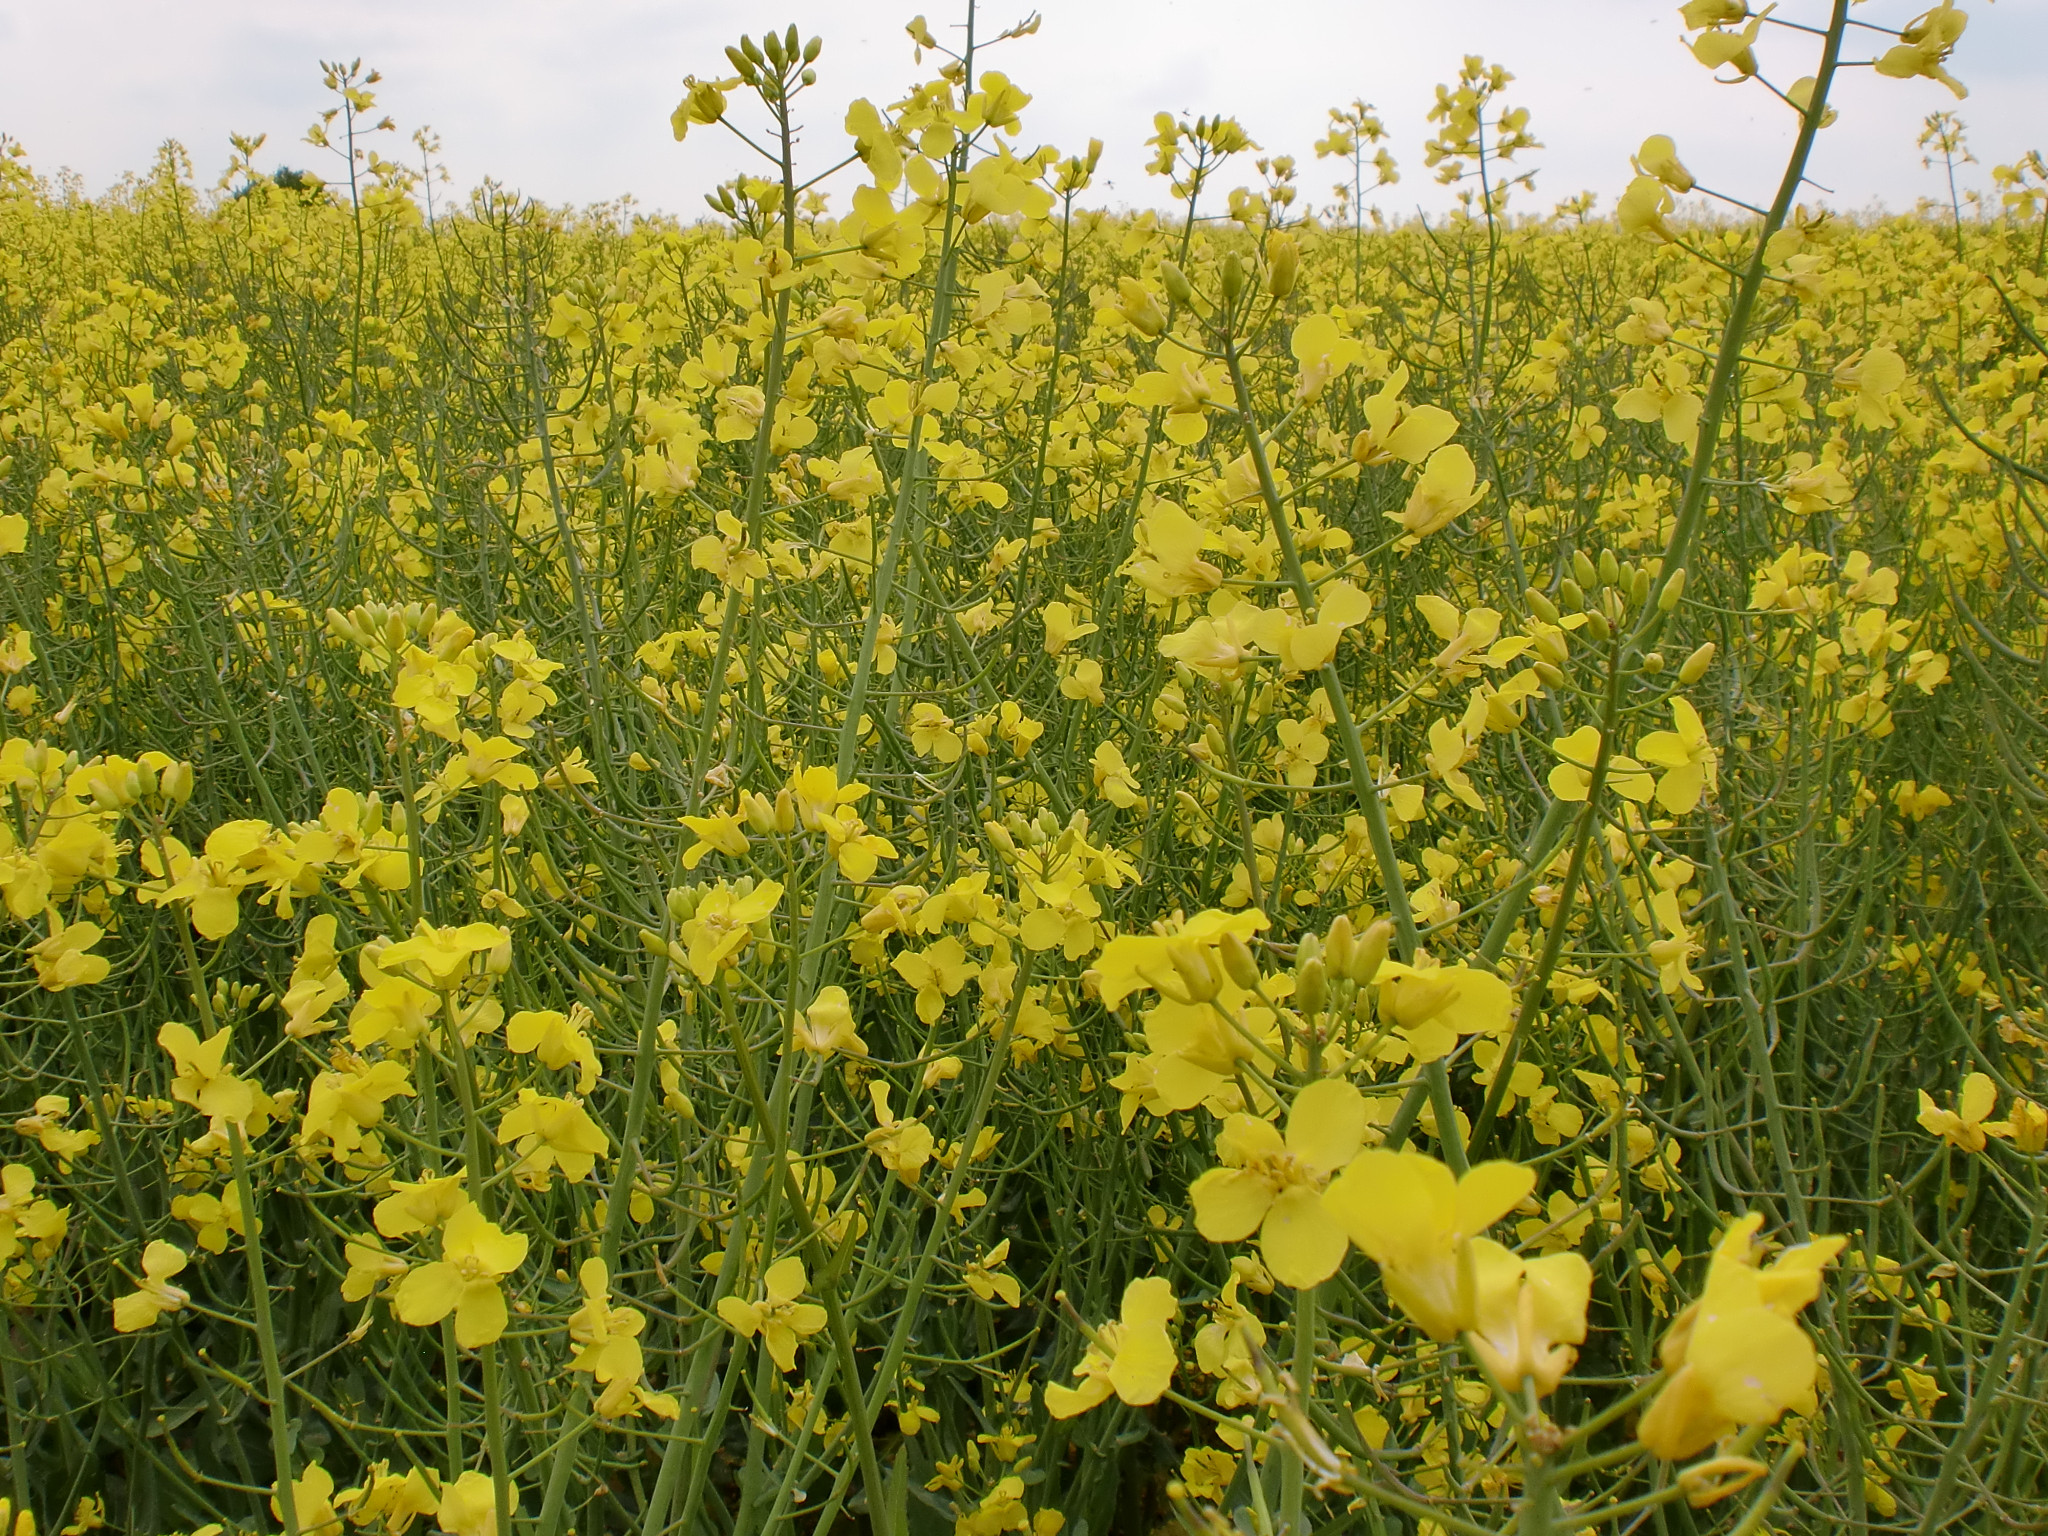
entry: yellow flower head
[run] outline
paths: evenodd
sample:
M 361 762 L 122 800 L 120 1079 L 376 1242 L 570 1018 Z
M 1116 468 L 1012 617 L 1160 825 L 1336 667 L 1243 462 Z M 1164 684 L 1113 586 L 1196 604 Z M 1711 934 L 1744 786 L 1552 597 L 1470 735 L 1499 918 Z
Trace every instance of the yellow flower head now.
M 694 915 L 680 927 L 680 935 L 686 946 L 686 964 L 699 983 L 710 984 L 723 966 L 734 962 L 741 951 L 753 940 L 753 925 L 766 921 L 779 904 L 784 888 L 778 881 L 764 881 L 745 895 L 724 883 L 702 894 Z
M 488 1473 L 468 1470 L 443 1488 L 436 1512 L 438 1528 L 450 1536 L 498 1536 L 498 1514 L 495 1485 Z M 518 1497 L 514 1491 L 515 1510 Z
M 1999 1133 L 1986 1123 L 1996 1104 L 1997 1092 L 1995 1083 L 1986 1073 L 1974 1072 L 1965 1076 L 1955 1111 L 1941 1109 L 1925 1088 L 1919 1090 L 1918 1124 L 1930 1134 L 1941 1138 L 1954 1148 L 1966 1152 L 1982 1152 L 1987 1144 L 1987 1135 Z
M 829 1058 L 835 1051 L 862 1058 L 868 1055 L 868 1047 L 858 1034 L 848 995 L 843 987 L 832 985 L 820 989 L 795 1027 L 795 1044 L 801 1049 L 821 1058 Z
M 1754 1213 L 1732 1224 L 1714 1250 L 1704 1293 L 1676 1319 L 1659 1347 L 1663 1364 L 1672 1376 L 1640 1421 L 1638 1436 L 1644 1446 L 1666 1461 L 1693 1456 L 1739 1426 L 1772 1424 L 1785 1410 L 1811 1411 L 1818 1362 L 1813 1344 L 1794 1319 L 1819 1293 L 1822 1271 L 1847 1242 L 1843 1237 L 1823 1237 L 1781 1252 L 1769 1267 L 1758 1267 L 1755 1237 L 1763 1219 Z
M 763 1276 L 764 1297 L 752 1303 L 730 1295 L 718 1302 L 719 1316 L 745 1339 L 761 1335 L 772 1359 L 784 1373 L 795 1368 L 798 1343 L 824 1328 L 828 1315 L 822 1306 L 798 1301 L 808 1282 L 802 1262 L 792 1255 L 771 1265 Z
M 499 1281 L 525 1262 L 529 1239 L 523 1234 L 509 1233 L 486 1218 L 475 1205 L 466 1203 L 449 1218 L 442 1231 L 442 1259 L 410 1271 L 392 1293 L 393 1310 L 402 1322 L 415 1327 L 431 1326 L 454 1313 L 456 1343 L 463 1348 L 478 1348 L 498 1340 L 508 1323 L 508 1311 Z
M 1366 1104 L 1354 1085 L 1330 1078 L 1304 1086 L 1290 1108 L 1285 1141 L 1270 1122 L 1242 1113 L 1230 1115 L 1216 1143 L 1223 1166 L 1205 1171 L 1189 1189 L 1197 1230 L 1213 1242 L 1236 1242 L 1259 1232 L 1261 1254 L 1269 1271 L 1284 1284 L 1311 1287 L 1334 1275 L 1347 1249 L 1345 1225 L 1324 1206 L 1323 1191 L 1332 1176 L 1360 1152 L 1367 1124 Z
M 100 926 L 90 922 L 66 923 L 52 910 L 50 936 L 31 947 L 30 956 L 35 966 L 38 984 L 47 991 L 63 991 L 75 986 L 97 984 L 109 974 L 110 962 L 106 957 L 90 953 L 105 933 Z
M 521 1088 L 516 1105 L 502 1119 L 496 1136 L 500 1145 L 515 1144 L 521 1159 L 517 1172 L 521 1185 L 541 1191 L 550 1187 L 552 1170 L 559 1169 L 572 1184 L 590 1176 L 596 1160 L 609 1152 L 609 1135 L 576 1100 L 543 1095 L 530 1088 Z
M 1169 1328 L 1180 1308 L 1168 1281 L 1161 1276 L 1131 1280 L 1124 1291 L 1120 1321 L 1096 1328 L 1091 1345 L 1074 1369 L 1077 1388 L 1049 1382 L 1043 1392 L 1046 1409 L 1056 1418 L 1072 1418 L 1115 1395 L 1125 1403 L 1142 1406 L 1157 1401 L 1171 1383 L 1176 1356 Z
M 1488 972 L 1461 963 L 1420 968 L 1397 962 L 1384 963 L 1375 978 L 1379 988 L 1379 1012 L 1382 1022 L 1399 1030 L 1417 1062 L 1436 1061 L 1456 1048 L 1459 1037 L 1475 1034 L 1498 1034 L 1510 1026 L 1514 1007 L 1513 994 L 1504 981 Z
M 1535 1185 L 1534 1172 L 1510 1161 L 1480 1163 L 1458 1179 L 1442 1162 L 1414 1150 L 1371 1149 L 1354 1158 L 1324 1194 L 1325 1207 L 1343 1223 L 1352 1242 L 1379 1265 L 1388 1295 L 1423 1331 L 1442 1343 L 1476 1324 L 1480 1299 L 1471 1242 L 1518 1204 Z
M 186 1267 L 189 1257 L 186 1252 L 167 1242 L 156 1240 L 147 1245 L 143 1255 L 143 1278 L 137 1291 L 118 1297 L 114 1304 L 114 1328 L 121 1333 L 134 1332 L 150 1327 L 164 1313 L 181 1309 L 190 1298 L 188 1292 L 168 1282 Z
M 1525 1380 L 1533 1381 L 1539 1396 L 1553 1392 L 1577 1356 L 1576 1345 L 1584 1341 L 1592 1278 L 1591 1266 L 1576 1252 L 1561 1252 L 1528 1261 L 1488 1238 L 1472 1239 L 1475 1306 L 1468 1342 L 1490 1371 L 1511 1391 Z
M 173 1097 L 199 1110 L 217 1124 L 246 1122 L 255 1109 L 256 1090 L 253 1084 L 236 1076 L 224 1061 L 233 1031 L 224 1027 L 203 1042 L 189 1026 L 172 1020 L 158 1030 L 157 1041 L 172 1057 L 176 1070 L 172 1085 Z

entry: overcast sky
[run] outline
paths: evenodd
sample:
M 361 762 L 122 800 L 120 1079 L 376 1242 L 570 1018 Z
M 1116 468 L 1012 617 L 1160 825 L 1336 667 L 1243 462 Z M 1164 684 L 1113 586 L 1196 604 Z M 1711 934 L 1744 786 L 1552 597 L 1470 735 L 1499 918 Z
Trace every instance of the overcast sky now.
M 23 142 L 37 170 L 74 169 L 92 192 L 147 164 L 162 139 L 180 139 L 209 183 L 227 162 L 229 132 L 269 133 L 260 161 L 332 172 L 299 138 L 323 105 L 319 61 L 360 57 L 385 72 L 379 100 L 405 131 L 430 123 L 459 188 L 488 175 L 535 197 L 580 205 L 630 193 L 644 208 L 699 214 L 702 193 L 749 162 L 731 137 L 702 129 L 677 146 L 665 125 L 683 76 L 724 71 L 722 48 L 742 30 L 791 21 L 827 43 L 807 116 L 814 165 L 840 154 L 844 102 L 862 94 L 885 103 L 918 77 L 902 27 L 914 0 L 584 0 L 0 0 L 0 130 Z M 1298 155 L 1307 194 L 1322 203 L 1335 172 L 1311 156 L 1328 108 L 1362 96 L 1386 118 L 1403 181 L 1377 198 L 1390 216 L 1445 204 L 1420 158 L 1433 87 L 1475 51 L 1518 75 L 1508 100 L 1530 106 L 1539 139 L 1536 208 L 1589 188 L 1610 201 L 1628 175 L 1627 156 L 1648 132 L 1670 132 L 1701 181 L 1762 200 L 1772 188 L 1792 115 L 1755 87 L 1719 88 L 1681 46 L 1675 6 L 1653 0 L 1042 0 L 1043 30 L 986 58 L 1036 96 L 1024 115 L 1024 147 L 1044 141 L 1075 152 L 1093 135 L 1108 145 L 1095 198 L 1110 205 L 1156 205 L 1164 187 L 1142 171 L 1153 113 L 1230 112 L 1268 152 Z M 1952 107 L 1966 120 L 1980 187 L 1993 165 L 2048 142 L 2048 0 L 1979 0 L 1952 68 L 1973 90 L 1961 104 L 1933 81 L 1899 82 L 1852 70 L 1837 93 L 1843 120 L 1827 132 L 1812 172 L 1839 207 L 1906 206 L 1944 189 L 1913 143 L 1925 114 Z M 1765 69 L 1785 82 L 1809 69 L 1807 40 L 1767 28 Z M 1900 26 L 1920 5 L 1870 0 L 1857 15 Z M 1029 10 L 998 3 L 981 14 L 983 31 L 1000 30 Z M 929 0 L 932 27 L 944 38 L 965 9 Z M 1780 14 L 1806 20 L 1825 13 L 1819 0 L 1786 0 Z

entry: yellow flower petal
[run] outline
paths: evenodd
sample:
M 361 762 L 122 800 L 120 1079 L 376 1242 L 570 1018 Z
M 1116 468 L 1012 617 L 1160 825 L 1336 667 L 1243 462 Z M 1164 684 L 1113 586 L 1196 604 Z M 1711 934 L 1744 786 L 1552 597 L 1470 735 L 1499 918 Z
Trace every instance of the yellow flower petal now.
M 1535 1186 L 1535 1171 L 1516 1163 L 1496 1159 L 1471 1168 L 1456 1186 L 1456 1220 L 1458 1231 L 1469 1236 L 1481 1233 L 1523 1200 Z
M 1194 1209 L 1196 1230 L 1212 1242 L 1233 1242 L 1249 1237 L 1265 1218 L 1274 1200 L 1273 1182 L 1261 1174 L 1233 1168 L 1212 1168 L 1197 1178 L 1189 1189 L 1189 1198 Z
M 1368 1117 L 1364 1098 L 1353 1084 L 1340 1079 L 1326 1079 L 1305 1086 L 1296 1097 L 1288 1116 L 1286 1144 L 1289 1151 L 1324 1174 L 1332 1173 L 1357 1155 L 1363 1143 Z
M 1265 1217 L 1260 1238 L 1262 1256 L 1270 1272 L 1283 1283 L 1300 1289 L 1315 1286 L 1336 1273 L 1349 1246 L 1343 1225 L 1324 1207 L 1321 1194 L 1308 1186 L 1296 1184 L 1282 1191 Z

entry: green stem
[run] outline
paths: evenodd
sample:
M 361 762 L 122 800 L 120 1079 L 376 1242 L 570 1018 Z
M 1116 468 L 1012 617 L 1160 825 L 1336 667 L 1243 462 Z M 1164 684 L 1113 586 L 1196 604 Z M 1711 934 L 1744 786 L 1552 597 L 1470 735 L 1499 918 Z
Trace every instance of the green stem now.
M 1305 1404 L 1313 1399 L 1319 1314 L 1317 1288 L 1310 1286 L 1296 1291 L 1293 1322 L 1294 1330 L 1292 1370 L 1294 1391 Z M 1311 1527 L 1303 1503 L 1308 1468 L 1299 1451 L 1283 1461 L 1281 1489 L 1281 1527 L 1290 1536 L 1299 1536 Z
M 276 1501 L 285 1536 L 298 1536 L 299 1529 L 293 1484 L 292 1435 L 287 1407 L 286 1390 L 270 1302 L 270 1290 L 261 1248 L 259 1222 L 242 1125 L 230 1122 L 227 1129 L 234 1177 L 243 1221 L 243 1245 L 265 1387 L 271 1444 L 276 1480 Z
M 1419 946 L 1419 938 L 1382 798 L 1349 706 L 1346 691 L 1333 656 L 1318 672 L 1352 781 L 1354 796 L 1363 817 L 1402 958 L 1412 960 Z M 1303 624 L 1314 624 L 1318 607 L 1314 590 L 1307 578 L 1265 448 L 1235 338 L 1226 333 L 1222 346 L 1246 443 L 1282 558 L 1283 571 L 1294 593 Z M 1449 1077 L 1440 1059 L 1422 1067 L 1422 1084 L 1437 1109 L 1438 1131 L 1446 1162 L 1460 1175 L 1465 1171 L 1466 1156 L 1454 1114 L 1443 1112 L 1450 1102 Z

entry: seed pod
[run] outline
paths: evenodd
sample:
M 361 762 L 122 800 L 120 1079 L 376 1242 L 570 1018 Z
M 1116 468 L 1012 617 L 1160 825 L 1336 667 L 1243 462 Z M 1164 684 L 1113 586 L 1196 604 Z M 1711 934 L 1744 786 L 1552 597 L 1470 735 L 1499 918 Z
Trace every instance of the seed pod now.
M 1689 686 L 1705 675 L 1714 660 L 1717 648 L 1714 642 L 1705 642 L 1688 656 L 1679 669 L 1678 678 L 1681 684 Z
M 1371 985 L 1387 958 L 1394 932 L 1391 922 L 1380 918 L 1373 923 L 1359 936 L 1350 961 L 1349 974 L 1352 981 L 1360 987 Z
M 1243 939 L 1233 932 L 1226 931 L 1219 940 L 1218 951 L 1223 967 L 1230 980 L 1242 988 L 1250 989 L 1258 986 L 1260 974 L 1256 959 Z

